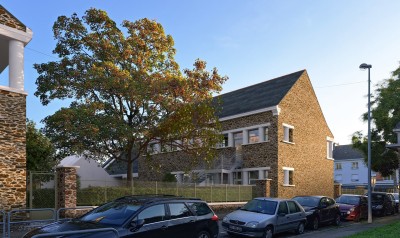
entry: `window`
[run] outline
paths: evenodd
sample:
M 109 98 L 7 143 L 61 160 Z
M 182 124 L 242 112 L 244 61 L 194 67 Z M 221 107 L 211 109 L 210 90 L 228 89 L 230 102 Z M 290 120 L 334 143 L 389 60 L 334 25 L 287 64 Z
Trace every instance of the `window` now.
M 328 140 L 327 143 L 327 158 L 331 158 L 332 160 L 333 156 L 333 141 Z
M 358 174 L 352 174 L 351 177 L 351 181 L 354 182 L 358 182 L 359 181 L 359 177 Z
M 337 170 L 341 170 L 342 168 L 342 164 L 340 163 L 335 163 L 335 169 Z
M 189 205 L 195 213 L 199 216 L 201 216 L 213 213 L 211 209 L 206 205 L 208 204 L 197 202 L 199 203 L 195 202 L 197 203 L 189 203 Z
M 278 214 L 288 214 L 288 206 L 287 208 L 286 202 L 282 201 L 284 202 L 281 202 L 279 203 Z
M 283 167 L 284 174 L 284 178 L 283 185 L 288 186 L 295 185 L 293 184 L 293 180 L 294 168 L 284 167 Z
M 352 167 L 350 168 L 354 169 L 358 169 L 358 162 L 352 162 Z
M 335 176 L 335 181 L 342 181 L 342 174 L 338 174 L 336 175 Z
M 157 153 L 158 151 L 158 144 L 156 143 L 152 143 L 148 145 L 148 148 L 147 152 L 151 154 Z
M 291 201 L 287 201 L 287 204 L 289 208 L 289 212 L 292 213 L 296 213 L 301 211 L 301 210 L 295 202 Z
M 169 205 L 170 211 L 170 215 L 171 219 L 175 219 L 180 218 L 191 216 L 191 212 L 189 210 L 186 206 L 185 204 L 181 203 L 172 203 L 170 204 Z
M 256 180 L 260 179 L 259 178 L 258 174 L 260 173 L 257 171 L 249 171 L 248 174 L 249 180 L 249 184 L 255 184 Z
M 236 184 L 242 184 L 242 172 L 234 172 L 233 175 L 233 183 Z
M 264 127 L 263 132 L 264 130 L 264 139 L 263 137 L 264 141 L 269 141 L 269 131 L 268 127 Z
M 234 146 L 237 147 L 243 144 L 243 132 L 238 132 L 233 134 L 234 142 Z
M 284 142 L 288 142 L 292 143 L 294 142 L 293 137 L 293 135 L 294 127 L 289 125 L 284 124 L 283 126 L 284 132 L 284 136 L 283 140 Z
M 253 130 L 249 130 L 248 132 L 249 140 L 248 138 L 249 143 L 255 143 L 259 142 L 259 130 L 257 129 L 251 129 Z
M 165 204 L 162 204 L 158 205 L 152 206 L 143 210 L 137 217 L 137 219 L 143 219 L 145 222 L 145 224 L 153 223 L 155 222 L 164 221 L 166 216 L 164 205 Z

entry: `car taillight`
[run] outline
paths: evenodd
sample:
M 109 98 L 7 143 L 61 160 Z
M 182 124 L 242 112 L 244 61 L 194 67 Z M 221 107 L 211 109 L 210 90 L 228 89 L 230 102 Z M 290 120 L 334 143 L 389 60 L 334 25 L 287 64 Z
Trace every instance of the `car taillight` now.
M 213 221 L 218 221 L 219 220 L 218 216 L 214 214 L 211 219 Z

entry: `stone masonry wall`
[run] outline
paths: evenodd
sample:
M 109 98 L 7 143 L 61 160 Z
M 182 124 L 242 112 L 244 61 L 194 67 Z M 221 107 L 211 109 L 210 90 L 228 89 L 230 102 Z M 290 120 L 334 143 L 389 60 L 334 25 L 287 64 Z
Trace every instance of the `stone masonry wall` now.
M 3 7 L 0 4 L 0 24 L 13 28 L 23 31 L 26 31 L 26 28 L 24 24 L 23 24 L 19 21 L 10 13 Z
M 26 206 L 26 123 L 26 95 L 7 91 L 0 89 L 0 209 L 9 210 L 15 208 L 22 208 Z
M 298 195 L 323 195 L 333 197 L 334 182 L 333 175 L 333 160 L 327 158 L 327 137 L 334 138 L 327 124 L 310 81 L 306 72 L 305 72 L 279 104 L 281 110 L 278 123 L 279 158 L 278 177 L 277 183 L 279 197 L 284 197 L 289 198 Z M 282 122 L 294 126 L 293 135 L 293 144 L 283 142 L 283 127 Z M 289 167 L 294 168 L 293 177 L 293 182 L 294 186 L 283 186 L 284 174 L 283 167 Z

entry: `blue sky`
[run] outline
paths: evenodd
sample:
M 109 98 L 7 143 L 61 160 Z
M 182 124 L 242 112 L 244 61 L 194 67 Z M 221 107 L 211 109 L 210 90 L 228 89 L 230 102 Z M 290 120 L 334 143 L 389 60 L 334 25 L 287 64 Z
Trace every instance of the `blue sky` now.
M 367 72 L 360 71 L 358 67 L 362 63 L 372 64 L 371 74 L 372 86 L 383 79 L 390 77 L 390 73 L 399 66 L 400 54 L 400 38 L 399 17 L 400 1 L 339 0 L 304 0 L 300 1 L 292 0 L 209 0 L 193 1 L 171 0 L 115 0 L 111 1 L 79 0 L 0 0 L 1 4 L 33 31 L 33 38 L 25 50 L 25 89 L 28 93 L 27 102 L 27 116 L 39 124 L 41 120 L 67 104 L 62 102 L 55 102 L 43 107 L 33 94 L 36 89 L 35 81 L 38 76 L 32 64 L 58 60 L 51 52 L 55 45 L 52 32 L 52 26 L 57 17 L 61 15 L 69 16 L 75 12 L 81 17 L 88 8 L 93 7 L 105 10 L 119 26 L 123 20 L 133 21 L 145 17 L 155 20 L 162 24 L 166 33 L 172 35 L 177 50 L 176 59 L 182 68 L 190 68 L 197 57 L 208 62 L 209 69 L 217 66 L 221 75 L 226 75 L 230 78 L 223 86 L 223 92 L 227 92 L 297 71 L 303 69 L 307 70 L 328 124 L 335 137 L 335 141 L 341 144 L 350 143 L 351 134 L 359 130 L 366 131 L 367 125 L 360 120 L 361 114 L 367 111 Z M 8 73 L 6 69 L 0 76 L 0 85 L 8 85 Z

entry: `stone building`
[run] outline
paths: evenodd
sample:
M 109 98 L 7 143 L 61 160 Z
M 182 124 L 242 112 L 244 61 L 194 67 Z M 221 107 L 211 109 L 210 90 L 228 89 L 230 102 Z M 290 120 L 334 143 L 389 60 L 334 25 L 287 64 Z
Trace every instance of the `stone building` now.
M 5 86 L 0 85 L 0 209 L 8 210 L 14 208 L 18 208 L 25 207 L 26 203 L 26 99 L 27 94 L 24 90 L 24 48 L 30 41 L 32 37 L 32 31 L 28 28 L 4 8 L 0 4 L 0 74 L 8 67 L 9 77 L 9 85 Z
M 333 196 L 334 180 L 332 151 L 333 147 L 333 136 L 327 124 L 314 91 L 306 69 L 221 95 L 214 99 L 222 101 L 222 109 L 218 117 L 223 127 L 224 142 L 217 146 L 218 155 L 211 169 L 200 165 L 195 168 L 190 168 L 190 159 L 183 151 L 161 152 L 160 146 L 152 146 L 152 160 L 139 159 L 138 174 L 140 180 L 161 180 L 166 173 L 171 173 L 175 175 L 179 182 L 184 182 L 195 174 L 196 181 L 199 185 L 216 184 L 254 184 L 258 181 L 270 179 L 270 190 L 268 194 L 274 197 L 292 197 L 296 195 L 309 195 L 313 194 Z M 192 172 L 187 174 L 188 169 Z

